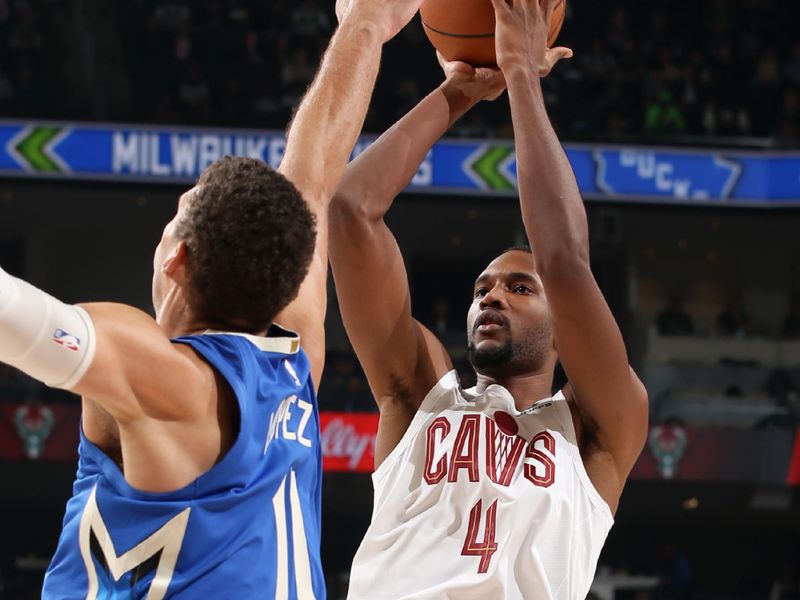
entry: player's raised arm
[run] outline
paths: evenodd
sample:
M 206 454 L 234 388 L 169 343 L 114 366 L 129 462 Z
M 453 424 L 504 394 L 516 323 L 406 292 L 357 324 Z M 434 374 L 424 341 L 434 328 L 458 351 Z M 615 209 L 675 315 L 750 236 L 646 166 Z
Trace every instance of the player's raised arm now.
M 412 317 L 408 282 L 402 255 L 395 239 L 383 220 L 394 199 L 411 181 L 428 151 L 456 120 L 481 99 L 496 97 L 505 88 L 501 74 L 495 70 L 474 68 L 462 63 L 443 64 L 447 75 L 446 81 L 353 161 L 346 170 L 331 206 L 331 260 L 338 298 L 346 330 L 367 376 L 381 412 L 381 424 L 375 461 L 380 462 L 402 436 L 422 399 L 441 376 L 451 368 L 449 357 L 437 339 Z
M 643 446 L 647 427 L 647 396 L 642 384 L 630 368 L 622 336 L 590 269 L 587 220 L 583 204 L 572 169 L 547 116 L 540 81 L 558 59 L 571 54 L 566 48 L 547 50 L 548 28 L 557 0 L 493 0 L 497 19 L 496 38 L 498 61 L 507 81 L 516 142 L 518 176 L 523 219 L 552 313 L 556 347 L 572 388 L 581 420 L 596 427 L 597 437 L 595 443 L 602 452 L 586 462 L 587 470 L 604 498 L 615 508 L 625 480 Z
M 299 332 L 312 365 L 313 380 L 318 385 L 323 366 L 325 350 L 324 321 L 327 304 L 326 289 L 327 265 L 327 207 L 363 125 L 379 66 L 382 45 L 396 34 L 415 14 L 422 0 L 338 0 L 337 11 L 341 24 L 332 39 L 316 77 L 300 106 L 288 132 L 287 148 L 279 171 L 294 183 L 307 201 L 317 220 L 317 244 L 314 258 L 298 296 L 276 319 L 278 323 Z

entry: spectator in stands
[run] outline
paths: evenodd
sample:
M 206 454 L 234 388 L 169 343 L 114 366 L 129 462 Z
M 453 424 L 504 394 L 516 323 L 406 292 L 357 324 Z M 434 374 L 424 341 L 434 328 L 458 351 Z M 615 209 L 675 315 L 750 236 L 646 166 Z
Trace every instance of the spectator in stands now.
M 693 577 L 691 564 L 687 558 L 673 542 L 665 546 L 661 573 L 659 585 L 653 595 L 654 600 L 685 600 L 689 599 L 689 593 Z
M 788 84 L 796 87 L 800 87 L 800 41 L 795 41 L 792 47 L 791 56 L 786 62 L 783 68 L 783 76 Z
M 769 136 L 780 147 L 797 147 L 800 142 L 797 90 L 800 85 L 800 42 L 784 35 L 785 23 L 794 18 L 792 4 L 766 1 L 699 3 L 656 4 L 646 9 L 633 0 L 598 0 L 569 11 L 561 41 L 576 50 L 576 60 L 546 81 L 545 88 L 557 130 L 568 140 L 590 141 L 594 135 L 603 139 L 659 135 Z M 252 0 L 128 0 L 113 3 L 118 36 L 125 51 L 118 72 L 127 74 L 133 95 L 126 120 L 169 121 L 279 128 L 314 74 L 309 73 L 334 26 L 333 2 L 310 0 L 265 3 Z M 0 114 L 5 117 L 71 118 L 57 94 L 47 92 L 53 81 L 44 65 L 58 49 L 59 29 L 74 24 L 52 7 L 71 3 L 61 0 L 42 2 L 0 0 Z M 381 102 L 369 117 L 369 130 L 384 130 L 403 111 L 381 108 L 411 106 L 419 99 L 419 91 L 438 83 L 439 73 L 419 23 L 414 23 L 385 52 L 386 73 L 375 91 Z M 496 110 L 487 115 L 479 109 L 460 125 L 459 134 L 474 136 L 510 135 L 510 115 Z M 281 109 L 275 111 L 260 82 L 270 80 Z M 414 64 L 414 91 L 404 79 L 404 64 Z M 203 82 L 194 81 L 193 65 L 199 63 Z
M 368 386 L 362 373 L 359 369 L 348 377 L 344 390 L 344 410 L 352 412 L 376 412 L 377 408 Z
M 155 8 L 153 12 L 153 26 L 157 29 L 172 32 L 187 28 L 191 19 L 191 9 L 188 3 L 184 0 L 162 0 Z
M 681 298 L 674 296 L 669 300 L 667 305 L 658 315 L 656 319 L 657 330 L 660 336 L 689 336 L 694 334 L 695 328 L 693 320 L 689 314 L 684 310 Z
M 393 86 L 391 92 L 392 99 L 390 108 L 384 109 L 390 114 L 393 119 L 398 120 L 414 108 L 419 100 L 422 93 L 418 83 L 413 75 L 404 75 L 397 78 Z
M 784 321 L 782 331 L 783 338 L 794 339 L 800 338 L 800 295 L 793 298 L 790 304 L 789 311 Z
M 647 109 L 645 120 L 645 132 L 652 134 L 678 134 L 684 132 L 686 128 L 686 124 L 678 104 L 670 91 L 666 90 L 660 92 L 657 98 Z
M 434 316 L 434 325 L 433 329 L 435 333 L 442 335 L 452 330 L 452 324 L 450 320 L 451 313 L 449 304 L 446 299 L 440 298 L 435 301 L 433 308 Z
M 312 59 L 308 49 L 301 46 L 293 48 L 283 66 L 281 73 L 281 77 L 283 84 L 283 103 L 286 108 L 294 107 L 298 103 L 315 74 L 316 70 L 316 64 Z
M 268 77 L 258 82 L 259 86 L 253 100 L 252 110 L 254 117 L 254 123 L 259 126 L 268 126 L 272 123 L 279 122 L 283 122 L 288 121 L 288 111 L 285 111 L 279 95 L 276 90 L 275 78 Z M 287 115 L 286 119 L 279 118 L 283 113 Z
M 331 21 L 326 12 L 320 8 L 316 0 L 304 0 L 294 9 L 291 19 L 291 30 L 296 41 L 314 42 L 320 38 L 324 37 L 330 33 L 332 28 Z
M 766 137 L 776 130 L 777 120 L 781 115 L 781 87 L 782 83 L 780 66 L 775 48 L 770 47 L 763 52 L 757 66 L 751 97 L 750 113 L 752 122 L 752 133 L 760 137 Z
M 186 77 L 179 87 L 178 94 L 184 117 L 188 123 L 207 123 L 209 119 L 211 111 L 211 92 L 209 84 L 205 78 L 199 63 L 191 63 Z
M 326 356 L 326 369 L 320 384 L 322 392 L 320 399 L 322 410 L 374 412 L 376 407 L 368 387 L 363 372 L 351 348 L 330 349 Z
M 14 95 L 14 87 L 10 78 L 3 70 L 0 64 L 0 110 L 5 111 L 6 108 L 11 105 Z
M 724 310 L 718 315 L 717 322 L 718 328 L 721 335 L 731 337 L 745 337 L 750 334 L 751 328 L 751 322 L 750 318 L 745 311 L 740 297 L 737 296 L 732 299 Z
M 798 392 L 798 386 L 789 370 L 782 368 L 775 368 L 770 373 L 764 385 L 764 389 L 769 397 L 775 401 L 778 406 L 787 407 L 792 411 L 792 417 L 793 419 L 798 408 L 798 399 L 800 395 Z

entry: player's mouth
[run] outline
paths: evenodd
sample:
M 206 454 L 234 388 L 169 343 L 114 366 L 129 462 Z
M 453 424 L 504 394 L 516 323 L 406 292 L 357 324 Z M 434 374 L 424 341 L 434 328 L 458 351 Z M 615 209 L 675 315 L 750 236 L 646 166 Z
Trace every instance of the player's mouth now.
M 492 309 L 487 309 L 480 314 L 476 320 L 474 326 L 474 331 L 483 334 L 492 333 L 508 327 L 508 323 L 503 315 L 497 311 Z

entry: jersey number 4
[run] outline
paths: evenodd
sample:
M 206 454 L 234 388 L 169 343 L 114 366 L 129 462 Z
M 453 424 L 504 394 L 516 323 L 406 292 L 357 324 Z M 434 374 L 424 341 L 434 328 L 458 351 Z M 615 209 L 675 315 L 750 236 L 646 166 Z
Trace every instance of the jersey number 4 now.
M 484 522 L 482 542 L 478 538 L 482 516 L 482 503 L 480 499 L 475 506 L 471 509 L 467 534 L 462 550 L 462 556 L 477 556 L 481 558 L 478 569 L 478 573 L 483 574 L 487 572 L 493 555 L 497 550 L 497 543 L 495 538 L 496 526 L 497 500 L 488 508 Z

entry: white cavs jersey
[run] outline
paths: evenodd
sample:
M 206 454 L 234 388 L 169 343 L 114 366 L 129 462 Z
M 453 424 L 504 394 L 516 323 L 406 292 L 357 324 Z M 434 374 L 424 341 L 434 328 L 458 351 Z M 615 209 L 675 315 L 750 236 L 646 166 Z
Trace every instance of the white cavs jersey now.
M 498 385 L 489 386 L 482 394 L 460 389 L 454 372 L 449 373 L 429 392 L 402 440 L 373 475 L 375 494 L 372 522 L 355 557 L 351 573 L 349 600 L 447 599 L 469 600 L 528 599 L 584 600 L 592 582 L 599 554 L 613 522 L 611 512 L 588 478 L 578 449 L 569 406 L 561 393 L 519 414 L 509 391 Z

